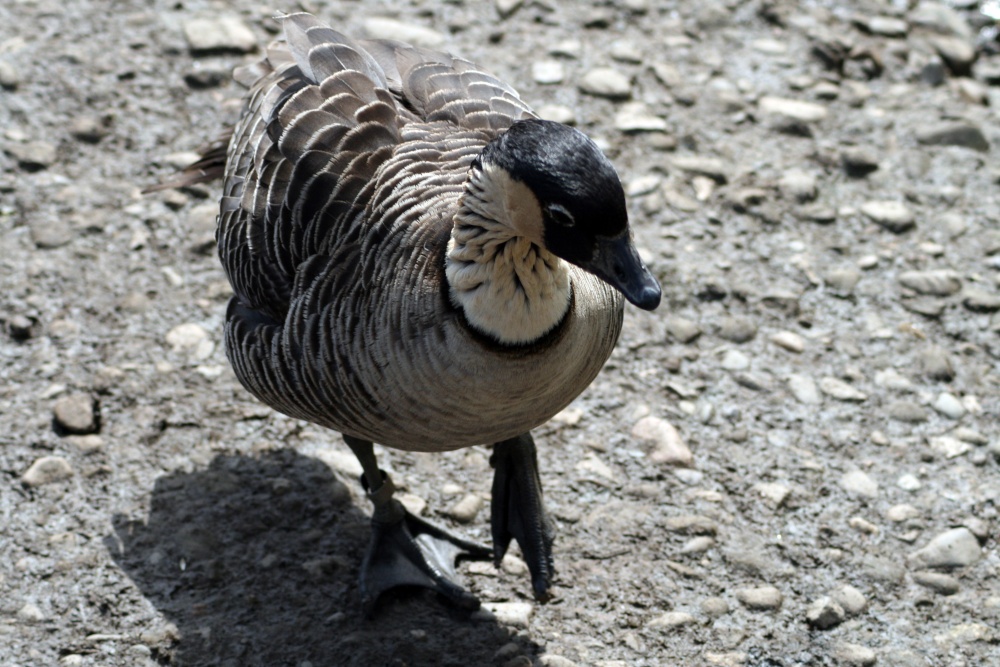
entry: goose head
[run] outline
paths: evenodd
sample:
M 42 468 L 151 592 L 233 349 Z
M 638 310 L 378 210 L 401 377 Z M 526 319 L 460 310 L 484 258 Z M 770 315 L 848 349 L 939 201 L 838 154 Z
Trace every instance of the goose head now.
M 531 119 L 518 122 L 486 146 L 479 159 L 479 167 L 490 173 L 490 179 L 503 181 L 509 221 L 517 233 L 530 239 L 554 255 L 595 275 L 622 293 L 629 302 L 645 310 L 653 310 L 660 304 L 661 287 L 641 260 L 631 238 L 623 188 L 614 167 L 595 143 L 580 131 L 556 122 Z

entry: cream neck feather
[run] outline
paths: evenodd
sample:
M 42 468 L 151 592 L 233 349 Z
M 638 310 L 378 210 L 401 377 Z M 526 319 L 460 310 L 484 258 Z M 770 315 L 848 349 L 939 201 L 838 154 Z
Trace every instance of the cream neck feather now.
M 484 163 L 481 169 L 474 168 L 465 189 L 449 243 L 446 261 L 446 275 L 453 303 L 461 308 L 472 326 L 504 343 L 517 344 L 534 341 L 551 331 L 564 317 L 569 307 L 571 290 L 568 270 L 564 261 L 545 250 L 542 244 L 542 213 L 537 199 L 528 187 L 510 177 L 505 170 Z

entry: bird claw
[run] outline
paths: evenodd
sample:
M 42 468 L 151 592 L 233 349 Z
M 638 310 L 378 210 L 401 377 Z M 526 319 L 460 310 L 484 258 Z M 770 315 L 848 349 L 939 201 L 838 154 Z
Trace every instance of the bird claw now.
M 440 527 L 407 512 L 397 500 L 389 498 L 384 505 L 377 507 L 372 522 L 372 536 L 362 565 L 360 583 L 362 603 L 365 614 L 371 618 L 378 598 L 386 591 L 401 586 L 419 586 L 438 592 L 459 608 L 471 610 L 479 609 L 479 600 L 456 582 L 455 562 L 460 558 L 483 560 L 490 558 L 491 552 L 489 548 L 461 538 Z
M 512 539 L 517 539 L 531 574 L 534 596 L 541 603 L 547 602 L 553 598 L 551 588 L 554 571 L 552 552 L 555 528 L 545 511 L 534 443 L 529 432 L 520 436 L 496 444 L 490 462 L 495 469 L 492 491 L 491 522 L 494 546 L 494 562 L 499 565 Z

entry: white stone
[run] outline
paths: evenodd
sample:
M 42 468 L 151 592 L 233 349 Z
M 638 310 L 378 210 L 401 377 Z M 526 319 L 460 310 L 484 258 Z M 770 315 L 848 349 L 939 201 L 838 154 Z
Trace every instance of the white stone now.
M 793 374 L 788 377 L 789 390 L 798 401 L 804 404 L 811 405 L 815 405 L 821 403 L 821 397 L 815 381 L 809 376 L 798 374 Z
M 910 555 L 909 560 L 913 567 L 936 568 L 955 568 L 968 566 L 978 561 L 982 555 L 982 551 L 978 541 L 974 535 L 969 529 L 962 527 L 949 530 L 933 538 L 927 545 Z
M 29 487 L 36 487 L 61 481 L 72 477 L 73 469 L 66 459 L 58 456 L 46 456 L 38 459 L 21 475 L 21 483 Z
M 668 629 L 674 629 L 694 623 L 696 620 L 694 616 L 688 613 L 676 611 L 672 611 L 659 615 L 648 623 L 646 627 Z
M 818 122 L 826 118 L 828 113 L 826 108 L 814 103 L 784 98 L 766 96 L 761 98 L 758 104 L 761 111 L 766 114 L 783 116 L 799 122 L 811 123 Z
M 825 377 L 820 379 L 819 388 L 823 393 L 841 401 L 860 402 L 867 400 L 867 395 L 841 380 L 834 377 Z
M 430 28 L 386 17 L 370 17 L 363 22 L 363 29 L 369 37 L 376 39 L 391 39 L 406 42 L 413 45 L 432 48 L 441 46 L 445 41 L 444 35 Z
M 877 482 L 864 472 L 859 470 L 854 470 L 843 475 L 840 482 L 842 488 L 852 495 L 869 498 L 875 498 L 878 494 L 879 488 Z
M 693 462 L 693 457 L 690 450 L 675 427 L 665 420 L 654 416 L 649 416 L 641 419 L 635 424 L 631 432 L 632 436 L 654 446 L 648 455 L 652 462 L 671 465 L 691 466 Z
M 932 408 L 939 413 L 953 420 L 957 420 L 964 416 L 967 411 L 960 400 L 952 394 L 947 392 L 941 392 L 932 405 Z
M 487 617 L 493 617 L 499 624 L 522 628 L 526 628 L 529 626 L 530 618 L 533 612 L 533 605 L 529 603 L 515 602 L 484 602 L 481 611 L 486 612 Z
M 805 347 L 804 339 L 799 335 L 793 332 L 787 331 L 779 331 L 770 336 L 770 341 L 782 348 L 792 352 L 799 353 L 803 352 Z
M 560 61 L 550 60 L 535 61 L 532 65 L 532 77 L 535 82 L 541 84 L 557 84 L 562 82 L 565 78 L 565 69 L 563 65 Z
M 971 444 L 948 435 L 929 437 L 928 442 L 932 450 L 948 459 L 956 458 L 965 454 L 973 448 Z

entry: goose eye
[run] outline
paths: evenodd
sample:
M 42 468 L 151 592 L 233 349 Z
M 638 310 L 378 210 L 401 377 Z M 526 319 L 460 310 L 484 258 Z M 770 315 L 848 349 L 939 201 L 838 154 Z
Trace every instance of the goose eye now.
M 571 213 L 564 207 L 558 204 L 550 204 L 547 209 L 548 218 L 555 223 L 564 227 L 572 227 L 575 225 L 575 221 Z

